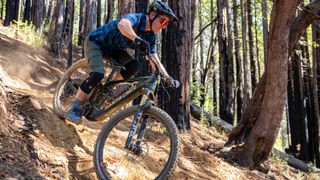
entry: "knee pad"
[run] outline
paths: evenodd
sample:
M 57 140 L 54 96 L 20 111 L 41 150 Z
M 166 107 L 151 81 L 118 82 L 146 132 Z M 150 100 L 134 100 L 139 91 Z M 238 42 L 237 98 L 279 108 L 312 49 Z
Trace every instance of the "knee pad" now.
M 92 72 L 87 79 L 84 80 L 80 86 L 80 89 L 84 92 L 88 94 L 89 93 L 90 93 L 94 86 L 98 84 L 104 77 L 104 74 L 96 72 Z
M 131 61 L 125 65 L 125 68 L 127 68 L 123 71 L 121 71 L 121 74 L 124 79 L 127 79 L 139 73 L 140 69 L 141 69 L 141 65 L 139 61 L 134 59 L 134 60 Z

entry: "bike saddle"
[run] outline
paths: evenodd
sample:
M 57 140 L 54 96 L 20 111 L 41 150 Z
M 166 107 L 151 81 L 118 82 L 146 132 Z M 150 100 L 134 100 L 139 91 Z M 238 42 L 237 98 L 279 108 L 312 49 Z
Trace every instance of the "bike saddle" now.
M 113 59 L 111 59 L 110 63 L 112 64 L 113 68 L 120 69 L 121 70 L 125 70 L 126 68 L 121 64 L 117 62 Z

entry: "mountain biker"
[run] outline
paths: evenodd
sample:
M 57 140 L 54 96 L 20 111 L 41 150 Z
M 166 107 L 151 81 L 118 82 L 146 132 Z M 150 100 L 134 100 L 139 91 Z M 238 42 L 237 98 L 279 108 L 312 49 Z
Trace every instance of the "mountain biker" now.
M 128 14 L 116 20 L 96 29 L 89 33 L 84 45 L 85 55 L 88 60 L 89 73 L 89 77 L 83 81 L 78 90 L 74 101 L 70 109 L 66 114 L 66 118 L 78 124 L 81 120 L 80 113 L 80 107 L 86 97 L 91 91 L 95 85 L 99 83 L 104 78 L 104 68 L 103 57 L 105 56 L 110 57 L 125 67 L 126 68 L 115 75 L 114 80 L 120 80 L 129 78 L 137 74 L 141 67 L 139 61 L 133 58 L 125 49 L 128 48 L 139 50 L 142 55 L 151 55 L 158 63 L 163 73 L 163 77 L 171 86 L 176 87 L 180 85 L 179 81 L 173 79 L 167 72 L 161 63 L 156 51 L 156 34 L 166 27 L 170 21 L 178 21 L 178 19 L 169 6 L 165 3 L 159 0 L 156 0 L 150 4 L 147 14 L 134 13 Z

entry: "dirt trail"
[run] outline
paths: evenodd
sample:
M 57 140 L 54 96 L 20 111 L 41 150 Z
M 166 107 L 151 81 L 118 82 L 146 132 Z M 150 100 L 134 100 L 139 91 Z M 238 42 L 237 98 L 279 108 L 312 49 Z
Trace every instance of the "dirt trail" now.
M 52 111 L 52 100 L 54 89 L 65 68 L 65 62 L 54 58 L 45 50 L 33 48 L 5 34 L 0 33 L 0 78 L 7 89 L 7 114 L 2 115 L 6 118 L 1 120 L 0 131 L 0 179 L 7 177 L 34 179 L 96 179 L 92 162 L 92 155 L 95 141 L 102 123 L 94 123 L 86 121 L 81 125 L 76 126 L 65 122 L 58 118 Z M 182 142 L 181 153 L 178 165 L 171 179 L 269 179 L 283 179 L 290 178 L 297 179 L 297 171 L 286 166 L 274 167 L 268 175 L 254 171 L 250 171 L 233 164 L 224 161 L 218 154 L 222 147 L 225 138 L 213 129 L 192 121 L 192 132 L 180 134 Z

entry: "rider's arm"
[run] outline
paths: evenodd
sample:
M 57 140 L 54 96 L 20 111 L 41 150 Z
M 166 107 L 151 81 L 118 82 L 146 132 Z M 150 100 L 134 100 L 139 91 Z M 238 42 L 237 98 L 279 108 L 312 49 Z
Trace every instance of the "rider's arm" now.
M 161 72 L 163 73 L 163 77 L 164 79 L 168 79 L 169 77 L 169 75 L 163 65 L 160 61 L 159 57 L 158 57 L 157 53 L 155 53 L 151 54 L 151 55 L 155 61 L 159 64 Z M 154 67 L 155 66 L 152 66 L 153 70 L 155 70 Z
M 117 27 L 121 33 L 123 35 L 133 41 L 137 38 L 137 36 L 132 27 L 132 24 L 130 20 L 125 18 L 124 18 L 120 20 L 117 26 Z

